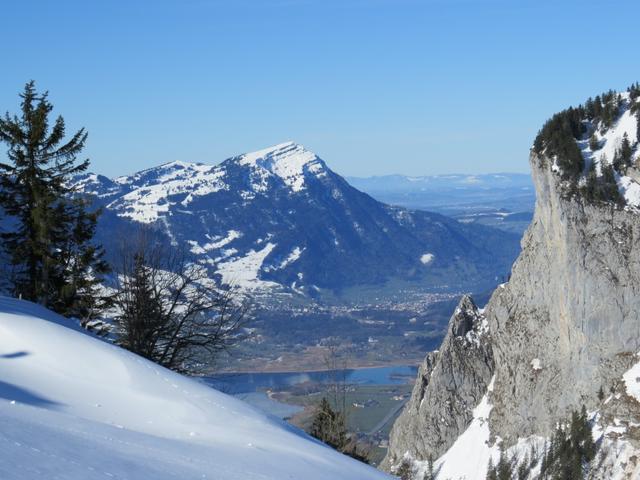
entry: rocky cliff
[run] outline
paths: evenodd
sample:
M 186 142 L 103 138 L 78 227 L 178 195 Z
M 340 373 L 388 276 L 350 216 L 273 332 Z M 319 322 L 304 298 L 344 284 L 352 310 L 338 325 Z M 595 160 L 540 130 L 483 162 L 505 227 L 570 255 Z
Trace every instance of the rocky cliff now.
M 502 449 L 517 467 L 532 450 L 543 451 L 557 424 L 585 405 L 598 449 L 598 457 L 583 469 L 583 476 L 591 478 L 639 478 L 640 468 L 636 455 L 640 455 L 640 371 L 637 354 L 640 349 L 640 214 L 631 191 L 636 188 L 630 175 L 638 158 L 637 121 L 632 115 L 637 99 L 627 93 L 618 97 L 615 120 L 605 126 L 599 118 L 579 119 L 585 126 L 574 140 L 584 161 L 577 175 L 566 175 L 566 167 L 549 148 L 533 148 L 530 160 L 537 196 L 534 219 L 522 241 L 522 253 L 513 268 L 510 282 L 497 288 L 482 314 L 476 309 L 471 309 L 476 324 L 487 324 L 475 344 L 463 348 L 465 335 L 459 328 L 461 311 L 473 304 L 466 297 L 452 318 L 450 332 L 438 353 L 428 355 L 422 367 L 411 400 L 392 430 L 389 453 L 382 466 L 393 471 L 403 462 L 411 464 L 417 478 L 423 479 L 427 458 L 434 458 L 437 478 L 485 479 L 488 463 L 497 463 Z M 619 196 L 614 199 L 587 194 L 589 183 L 602 186 L 606 168 L 612 168 Z M 627 166 L 614 164 L 615 155 L 626 140 L 634 147 Z M 527 478 L 540 478 L 540 466 L 532 469 Z M 608 161 L 605 151 L 614 151 Z
M 414 458 L 435 458 L 443 454 L 458 436 L 466 429 L 472 418 L 472 410 L 480 401 L 486 391 L 494 371 L 494 363 L 491 344 L 488 340 L 488 322 L 469 296 L 464 296 L 455 311 L 440 350 L 429 353 L 419 369 L 415 388 L 402 416 L 395 423 L 390 440 L 393 450 L 385 460 L 384 466 L 390 467 L 407 452 Z

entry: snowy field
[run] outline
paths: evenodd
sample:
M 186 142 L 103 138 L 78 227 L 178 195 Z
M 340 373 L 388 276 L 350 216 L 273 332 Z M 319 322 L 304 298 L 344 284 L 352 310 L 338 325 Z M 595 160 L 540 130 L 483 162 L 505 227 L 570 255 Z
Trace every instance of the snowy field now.
M 69 326 L 68 321 L 31 303 L 0 297 L 0 480 L 57 479 L 83 480 L 104 479 L 171 479 L 262 480 L 389 479 L 385 474 L 337 453 L 276 418 L 267 416 L 244 403 L 195 381 L 167 370 L 119 348 L 105 343 Z

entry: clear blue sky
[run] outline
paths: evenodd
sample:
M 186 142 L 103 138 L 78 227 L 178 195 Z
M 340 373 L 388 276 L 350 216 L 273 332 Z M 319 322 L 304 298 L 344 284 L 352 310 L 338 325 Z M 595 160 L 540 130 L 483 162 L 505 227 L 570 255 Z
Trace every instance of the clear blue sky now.
M 49 90 L 54 105 L 72 127 L 86 126 L 90 133 L 87 151 L 94 171 L 115 176 L 176 159 L 216 163 L 232 155 L 293 139 L 321 155 L 335 171 L 348 175 L 399 173 L 416 175 L 455 172 L 528 171 L 527 152 L 541 123 L 556 111 L 609 88 L 622 89 L 640 78 L 639 46 L 640 2 L 578 0 L 244 0 L 64 1 L 3 1 L 0 13 L 0 32 L 5 44 L 0 61 L 0 111 L 17 109 L 17 94 L 27 80 L 35 78 L 40 88 Z

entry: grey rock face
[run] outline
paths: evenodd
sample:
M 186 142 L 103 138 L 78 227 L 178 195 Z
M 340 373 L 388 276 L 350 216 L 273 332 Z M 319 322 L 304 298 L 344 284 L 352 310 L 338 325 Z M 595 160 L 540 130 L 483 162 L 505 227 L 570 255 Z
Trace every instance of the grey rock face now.
M 636 400 L 620 395 L 605 405 L 597 398 L 600 387 L 606 392 L 620 390 L 620 378 L 638 359 L 634 354 L 640 349 L 640 217 L 636 210 L 605 204 L 588 204 L 578 197 L 563 198 L 561 178 L 553 169 L 551 160 L 532 154 L 530 159 L 537 196 L 534 219 L 522 241 L 522 252 L 513 268 L 510 281 L 495 291 L 484 312 L 488 329 L 478 336 L 480 342 L 464 344 L 466 324 L 457 312 L 453 317 L 448 335 L 439 353 L 429 355 L 421 368 L 411 401 L 393 428 L 389 452 L 382 467 L 389 469 L 407 452 L 418 461 L 438 457 L 447 450 L 470 423 L 472 410 L 487 390 L 491 377 L 495 375 L 491 403 L 490 430 L 493 437 L 502 437 L 502 446 L 511 447 L 520 438 L 536 435 L 549 437 L 556 422 L 566 419 L 570 412 L 584 404 L 588 410 L 599 410 L 605 422 L 607 417 L 623 418 L 630 426 L 638 423 L 640 409 L 620 406 L 620 397 L 636 406 Z M 474 307 L 473 313 L 478 319 L 483 317 Z M 471 303 L 467 297 L 461 305 Z M 608 466 L 615 468 L 615 459 Z
M 421 365 L 411 399 L 394 425 L 390 438 L 390 449 L 382 465 L 383 468 L 390 469 L 399 462 L 407 451 L 414 459 L 438 458 L 466 428 L 472 418 L 472 411 L 485 393 L 493 375 L 494 363 L 486 319 L 469 296 L 464 296 L 451 319 L 448 332 L 439 351 L 430 353 Z
M 523 250 L 513 269 L 510 284 L 497 290 L 487 308 L 487 316 L 492 334 L 496 373 L 491 421 L 492 432 L 511 444 L 519 437 L 535 434 L 547 436 L 555 423 L 583 404 L 590 410 L 598 406 L 597 393 L 601 386 L 606 391 L 631 365 L 629 354 L 640 349 L 640 219 L 636 212 L 619 209 L 610 204 L 586 205 L 578 199 L 566 200 L 559 193 L 559 176 L 546 166 L 551 163 L 533 155 L 531 161 L 534 181 L 538 195 L 534 220 L 522 242 Z

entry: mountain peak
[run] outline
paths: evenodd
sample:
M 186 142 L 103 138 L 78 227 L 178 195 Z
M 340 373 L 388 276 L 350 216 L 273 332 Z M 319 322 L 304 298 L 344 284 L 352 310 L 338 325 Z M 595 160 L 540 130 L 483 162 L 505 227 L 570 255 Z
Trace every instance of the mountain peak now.
M 298 192 L 305 189 L 305 174 L 309 173 L 318 176 L 323 175 L 326 167 L 324 163 L 316 154 L 297 143 L 290 141 L 257 151 L 243 154 L 233 159 L 239 164 L 270 173 L 281 178 L 293 191 Z
M 275 156 L 279 156 L 286 152 L 293 150 L 305 150 L 303 146 L 292 141 L 288 141 L 252 152 L 242 154 L 240 157 L 243 158 L 246 163 L 251 163 L 263 158 L 267 158 Z

